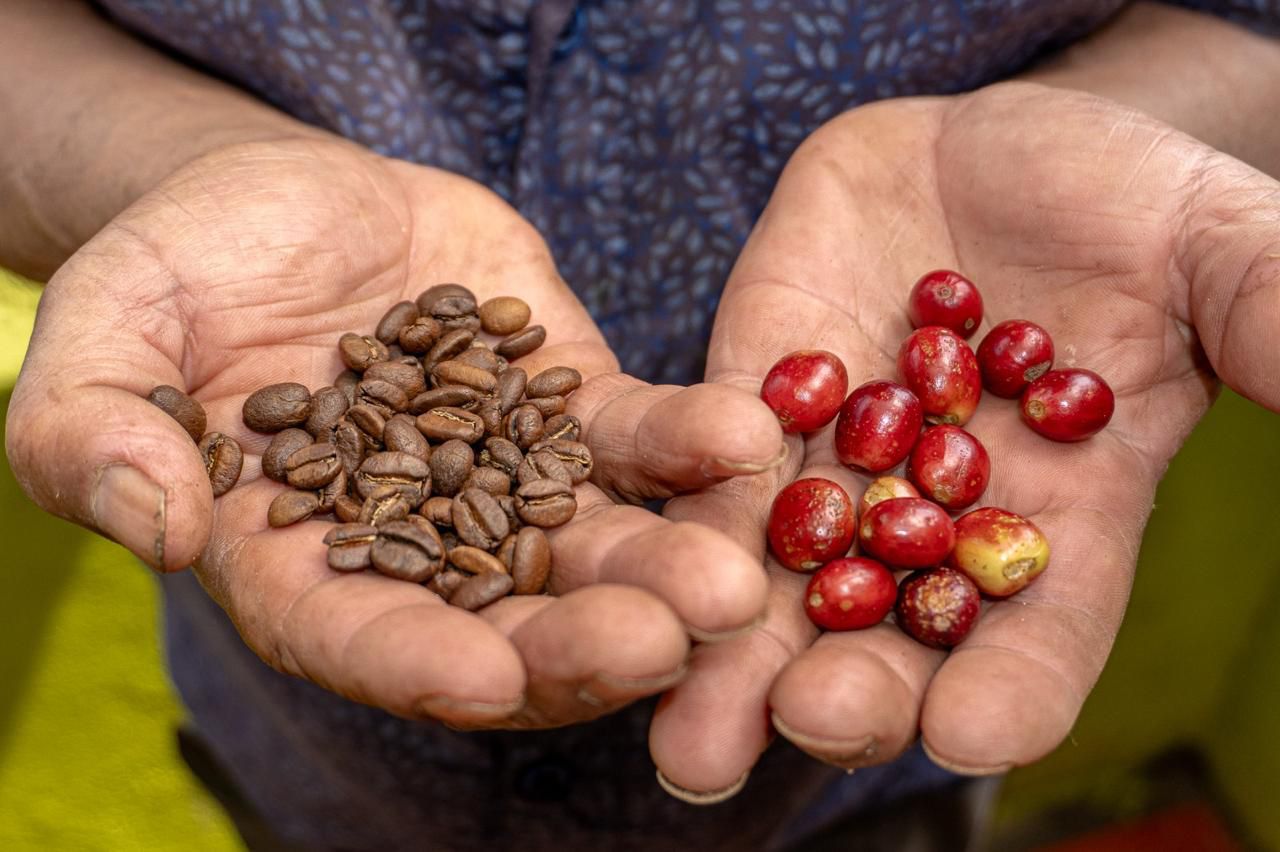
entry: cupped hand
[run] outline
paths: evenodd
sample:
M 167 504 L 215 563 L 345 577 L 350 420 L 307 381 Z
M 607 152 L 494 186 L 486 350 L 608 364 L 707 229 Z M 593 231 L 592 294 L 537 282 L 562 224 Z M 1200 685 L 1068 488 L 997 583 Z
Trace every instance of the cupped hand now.
M 1053 444 L 1021 424 L 1016 402 L 985 395 L 968 429 L 986 445 L 992 460 L 991 483 L 979 505 L 997 505 L 1032 518 L 1052 543 L 1050 568 L 1020 595 L 988 606 L 972 635 L 950 654 L 920 646 L 888 622 L 866 631 L 820 634 L 803 615 L 801 597 L 808 577 L 767 562 L 771 583 L 766 623 L 751 635 L 694 650 L 689 677 L 661 704 L 650 735 L 655 761 L 672 783 L 693 793 L 733 790 L 775 730 L 819 759 L 850 769 L 890 761 L 919 737 L 938 764 L 969 774 L 996 773 L 1040 758 L 1064 740 L 1106 660 L 1125 610 L 1143 530 L 1159 478 L 1216 393 L 1217 377 L 1260 404 L 1280 410 L 1280 184 L 1142 114 L 1080 93 L 1012 83 L 956 98 L 890 101 L 857 109 L 824 126 L 793 156 L 730 278 L 716 321 L 706 378 L 753 391 L 776 358 L 796 349 L 828 348 L 848 364 L 851 388 L 874 378 L 896 378 L 895 353 L 909 331 L 905 297 L 920 274 L 938 267 L 958 269 L 975 280 L 985 299 L 986 317 L 972 344 L 999 320 L 1025 318 L 1045 326 L 1056 340 L 1057 366 L 1088 367 L 1108 379 L 1118 399 L 1110 427 L 1082 444 Z M 837 463 L 830 426 L 791 444 L 790 463 L 764 476 L 728 482 L 668 503 L 667 517 L 713 525 L 765 557 L 764 525 L 773 495 L 795 476 L 828 476 L 857 499 L 868 480 Z
M 193 564 L 204 587 L 225 609 L 248 644 L 271 666 L 405 717 L 434 717 L 462 726 L 535 727 L 582 721 L 669 686 L 685 675 L 690 633 L 711 635 L 738 629 L 762 614 L 766 584 L 758 561 L 719 531 L 663 520 L 636 506 L 616 505 L 608 494 L 637 499 L 697 487 L 773 463 L 783 442 L 760 403 L 744 392 L 713 386 L 651 387 L 617 373 L 616 359 L 563 281 L 536 231 L 498 197 L 463 177 L 378 157 L 342 142 L 311 139 L 221 149 L 185 166 L 122 213 L 57 272 L 44 294 L 27 358 L 8 412 L 7 449 L 16 477 L 40 506 L 115 538 L 156 569 L 171 571 Z M 503 599 L 475 615 L 446 605 L 426 588 L 372 574 L 340 575 L 326 567 L 323 519 L 269 530 L 265 510 L 282 486 L 261 476 L 260 457 L 270 438 L 245 428 L 240 409 L 249 392 L 273 382 L 298 381 L 313 389 L 330 384 L 342 368 L 335 342 L 346 330 L 369 334 L 388 307 L 445 280 L 463 282 L 482 300 L 500 294 L 521 296 L 547 331 L 546 345 L 518 362 L 532 374 L 555 363 L 577 367 L 589 380 L 572 398 L 598 460 L 597 483 L 578 487 L 579 510 L 573 522 L 552 533 L 554 595 Z M 210 430 L 230 434 L 246 451 L 240 484 L 215 501 L 195 445 L 178 424 L 144 399 L 160 383 L 186 389 L 206 407 Z M 741 440 L 726 441 L 703 426 L 713 408 L 755 425 Z

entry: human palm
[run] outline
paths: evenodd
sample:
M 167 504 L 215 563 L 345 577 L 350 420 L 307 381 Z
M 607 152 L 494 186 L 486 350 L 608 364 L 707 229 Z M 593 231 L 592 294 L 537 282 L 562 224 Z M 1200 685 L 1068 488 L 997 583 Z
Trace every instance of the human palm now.
M 1051 566 L 1034 584 L 1012 599 L 988 604 L 972 636 L 949 654 L 919 645 L 888 623 L 861 632 L 820 634 L 804 617 L 801 598 L 807 579 L 768 560 L 771 588 L 767 621 L 760 630 L 732 642 L 695 649 L 689 678 L 661 705 L 650 737 L 655 759 L 669 780 L 690 791 L 729 790 L 757 758 L 773 728 L 816 757 L 849 768 L 889 761 L 922 735 L 926 750 L 943 766 L 975 774 L 1001 771 L 1042 757 L 1065 737 L 1104 664 L 1123 616 L 1143 529 L 1164 468 L 1215 396 L 1218 376 L 1264 405 L 1280 408 L 1274 330 L 1280 322 L 1279 188 L 1273 180 L 1150 119 L 1106 101 L 1042 87 L 1008 84 L 958 98 L 889 101 L 852 111 L 822 128 L 793 156 L 730 278 L 715 324 L 706 378 L 753 390 L 776 359 L 793 349 L 820 348 L 839 354 L 850 370 L 850 385 L 896 375 L 895 352 L 910 331 L 905 296 L 921 273 L 939 267 L 957 268 L 979 284 L 987 315 L 973 342 L 1001 319 L 1028 318 L 1050 330 L 1057 348 L 1056 366 L 1084 366 L 1103 375 L 1117 393 L 1116 414 L 1106 430 L 1084 443 L 1057 445 L 1020 423 L 1016 402 L 987 395 L 967 428 L 983 442 L 993 459 L 990 486 L 978 505 L 997 505 L 1032 518 L 1052 543 Z M 725 483 L 669 502 L 667 517 L 709 523 L 764 555 L 763 527 L 773 495 L 796 476 L 823 476 L 839 482 L 856 499 L 870 479 L 838 465 L 830 426 L 806 438 L 790 438 L 790 463 L 764 476 Z

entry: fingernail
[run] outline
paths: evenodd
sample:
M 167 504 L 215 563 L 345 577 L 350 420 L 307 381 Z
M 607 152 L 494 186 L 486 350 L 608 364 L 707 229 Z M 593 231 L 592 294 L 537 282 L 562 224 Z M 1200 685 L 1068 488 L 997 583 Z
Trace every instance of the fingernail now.
M 771 715 L 772 724 L 787 740 L 818 759 L 851 771 L 876 763 L 879 752 L 879 742 L 876 737 L 869 735 L 849 740 L 816 737 L 800 732 L 783 721 L 775 710 Z
M 731 785 L 720 790 L 706 791 L 693 791 L 677 785 L 664 775 L 661 770 L 657 770 L 656 774 L 659 785 L 670 795 L 689 804 L 700 805 L 710 805 L 722 802 L 738 794 L 744 788 L 751 771 L 746 772 Z
M 784 444 L 778 454 L 771 458 L 760 462 L 731 460 L 720 457 L 711 457 L 703 466 L 703 474 L 715 476 L 753 475 L 767 471 L 777 467 L 785 461 L 789 452 L 788 447 Z
M 476 717 L 483 717 L 487 720 L 494 720 L 504 718 L 517 712 L 524 706 L 525 700 L 523 696 L 508 702 L 492 703 L 462 700 L 440 695 L 435 695 L 420 699 L 416 709 L 420 714 L 445 721 L 459 717 L 465 717 L 466 721 L 472 721 Z
M 103 533 L 127 548 L 153 568 L 159 570 L 164 567 L 166 520 L 166 500 L 164 490 L 135 468 L 125 463 L 110 463 L 99 468 L 90 499 L 90 513 L 92 522 Z
M 761 614 L 746 624 L 721 631 L 708 631 L 686 624 L 685 628 L 689 635 L 697 641 L 711 644 L 724 642 L 741 636 L 751 632 L 763 624 L 767 617 L 767 612 Z
M 657 676 L 637 678 L 617 675 L 605 672 L 597 672 L 580 692 L 588 694 L 602 705 L 606 700 L 590 691 L 591 683 L 597 684 L 609 690 L 626 693 L 656 693 L 668 689 L 682 681 L 688 672 L 688 662 L 682 662 L 675 670 Z
M 922 739 L 921 746 L 927 757 L 934 763 L 940 767 L 956 774 L 974 777 L 992 776 L 1006 773 L 1014 769 L 1014 764 L 1008 762 L 989 766 L 971 766 L 959 764 L 939 757 Z

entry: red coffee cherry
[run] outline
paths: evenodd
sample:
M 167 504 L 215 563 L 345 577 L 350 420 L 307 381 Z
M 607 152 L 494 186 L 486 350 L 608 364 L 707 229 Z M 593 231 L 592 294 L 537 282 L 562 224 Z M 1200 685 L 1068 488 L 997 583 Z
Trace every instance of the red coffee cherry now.
M 804 350 L 788 354 L 778 361 L 767 374 L 762 385 L 761 397 L 774 413 L 787 434 L 810 432 L 822 428 L 836 416 L 845 397 L 848 381 L 847 371 L 841 360 L 832 353 L 820 350 Z
M 866 512 L 873 506 L 885 500 L 906 497 L 920 497 L 919 493 L 913 484 L 904 478 L 893 476 L 881 476 L 872 481 L 865 490 L 858 504 L 858 514 L 860 518 L 865 516 Z
M 1007 597 L 1020 591 L 1032 582 L 1048 565 L 1050 552 L 1047 540 L 1041 531 L 1028 519 L 999 508 L 982 508 L 964 515 L 955 521 L 956 544 L 946 563 L 968 576 L 983 593 L 995 597 Z
M 903 343 L 898 353 L 898 369 L 905 386 L 919 398 L 927 422 L 963 425 L 971 418 L 981 396 L 982 384 L 976 357 L 965 341 L 948 329 L 936 325 L 915 330 Z
M 825 630 L 838 631 L 861 629 L 879 624 L 893 607 L 897 596 L 897 586 L 890 571 L 881 563 L 862 557 L 849 557 L 835 560 L 820 568 L 809 581 L 805 595 L 805 610 L 812 623 Z
M 774 500 L 767 531 L 770 550 L 782 565 L 794 571 L 807 572 L 844 555 L 850 549 L 856 528 L 856 519 L 852 503 L 846 492 L 837 484 L 824 478 L 808 478 L 795 481 L 784 488 Z
M 997 325 L 983 338 L 976 352 L 984 387 L 990 392 L 1003 398 L 1016 398 L 1028 384 L 1041 376 L 1051 368 L 1054 357 L 1054 347 L 1048 332 L 1037 324 L 1024 320 L 1008 320 Z
M 871 507 L 859 522 L 858 535 L 860 546 L 868 554 L 892 566 L 903 568 L 921 568 L 939 565 L 951 551 L 955 542 L 954 523 L 941 507 L 923 498 L 897 498 L 883 501 Z
M 906 458 L 919 435 L 923 422 L 920 401 L 906 388 L 890 381 L 871 381 L 855 389 L 844 403 L 837 418 L 834 445 L 839 460 L 848 467 L 874 472 L 879 472 L 893 468 Z
M 950 511 L 957 511 L 975 503 L 986 489 L 990 474 L 990 459 L 984 447 L 974 436 L 957 426 L 939 425 L 925 430 L 912 452 L 907 469 L 908 477 L 922 494 Z
M 970 280 L 956 272 L 943 269 L 928 272 L 914 285 L 908 300 L 908 314 L 914 328 L 929 326 L 939 326 L 946 327 L 964 338 L 970 337 L 976 330 L 981 321 L 983 313 L 983 303 L 979 291 Z
M 947 649 L 959 644 L 974 628 L 980 613 L 980 597 L 977 587 L 963 574 L 951 568 L 942 567 L 931 570 L 914 572 L 901 584 L 895 609 L 897 623 L 902 630 L 923 644 L 936 648 Z
M 1021 399 L 1021 411 L 1023 419 L 1034 431 L 1051 440 L 1069 442 L 1085 440 L 1105 427 L 1113 415 L 1115 402 L 1114 394 L 1105 381 L 1094 372 L 1083 369 L 1064 369 L 1050 371 L 1029 385 Z

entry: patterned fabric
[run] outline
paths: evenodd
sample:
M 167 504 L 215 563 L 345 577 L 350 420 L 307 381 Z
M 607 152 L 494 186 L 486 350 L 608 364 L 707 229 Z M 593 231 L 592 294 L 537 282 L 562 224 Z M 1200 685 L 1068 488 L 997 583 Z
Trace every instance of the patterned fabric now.
M 627 371 L 654 381 L 686 382 L 698 379 L 720 290 L 786 159 L 810 132 L 843 110 L 882 97 L 960 92 L 1008 76 L 1045 52 L 1094 30 L 1125 4 L 1120 0 L 342 0 L 99 0 L 113 18 L 297 116 L 391 155 L 456 171 L 500 192 L 544 234 L 564 275 L 601 327 Z M 187 579 L 166 580 L 174 676 L 197 721 L 257 803 L 291 836 L 313 847 L 418 848 L 635 848 L 761 849 L 826 784 L 812 822 L 867 804 L 869 797 L 948 780 L 920 757 L 847 779 L 786 748 L 774 749 L 740 797 L 715 809 L 692 810 L 657 792 L 645 751 L 646 706 L 590 726 L 548 733 L 462 735 L 400 721 L 272 674 L 245 651 L 224 619 Z M 1280 21 L 1280 0 L 1182 0 L 1180 5 L 1216 11 L 1258 28 Z

